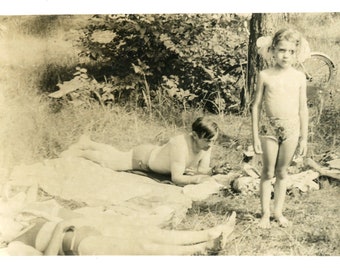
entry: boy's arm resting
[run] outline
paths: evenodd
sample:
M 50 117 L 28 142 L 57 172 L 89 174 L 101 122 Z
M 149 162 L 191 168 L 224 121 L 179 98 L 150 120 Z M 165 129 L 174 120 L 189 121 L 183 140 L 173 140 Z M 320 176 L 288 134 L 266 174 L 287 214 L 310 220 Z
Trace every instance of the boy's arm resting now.
M 190 184 L 198 184 L 212 179 L 213 178 L 209 175 L 200 174 L 192 175 L 186 175 L 184 174 L 185 170 L 185 164 L 184 166 L 181 162 L 175 161 L 171 163 L 171 179 L 176 185 L 183 186 Z
M 170 149 L 170 157 L 171 155 L 170 161 L 171 179 L 174 184 L 182 186 L 189 184 L 199 184 L 212 178 L 208 175 L 202 174 L 197 174 L 198 172 L 193 172 L 194 175 L 186 175 L 187 171 L 186 170 L 186 160 L 189 154 L 188 151 L 188 146 L 186 142 L 181 138 L 177 138 L 177 140 L 171 140 L 170 143 L 171 148 Z M 207 165 L 202 165 L 205 166 Z
M 197 170 L 197 174 L 210 175 L 212 175 L 212 167 L 210 166 L 211 158 L 211 147 L 209 150 L 205 151 L 205 152 L 200 162 L 199 163 Z

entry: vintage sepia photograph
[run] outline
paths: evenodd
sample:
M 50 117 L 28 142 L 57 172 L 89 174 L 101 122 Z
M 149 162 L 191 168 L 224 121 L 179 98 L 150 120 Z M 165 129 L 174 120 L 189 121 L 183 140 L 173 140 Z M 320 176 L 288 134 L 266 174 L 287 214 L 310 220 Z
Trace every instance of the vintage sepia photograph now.
M 270 12 L 265 10 L 188 12 L 126 12 L 108 8 L 106 12 L 55 12 L 20 14 L 0 14 L 0 122 L 0 256 L 42 256 L 46 255 L 111 256 L 222 256 L 226 257 L 257 256 L 338 257 L 340 253 L 340 137 L 340 79 L 338 73 L 340 50 L 340 11 L 323 12 L 290 11 Z

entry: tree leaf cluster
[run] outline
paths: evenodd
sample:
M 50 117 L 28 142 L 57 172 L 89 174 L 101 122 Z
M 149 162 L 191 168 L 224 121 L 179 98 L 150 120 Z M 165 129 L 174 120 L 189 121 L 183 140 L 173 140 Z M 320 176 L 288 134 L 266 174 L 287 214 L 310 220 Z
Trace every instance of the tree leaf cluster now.
M 91 17 L 80 40 L 81 48 L 81 55 L 91 60 L 87 64 L 87 75 L 99 82 L 110 83 L 115 102 L 125 102 L 133 100 L 137 106 L 145 106 L 150 112 L 156 99 L 163 97 L 175 100 L 178 104 L 182 104 L 182 109 L 199 107 L 215 113 L 238 108 L 241 89 L 236 75 L 232 68 L 247 60 L 247 49 L 248 33 L 247 24 L 249 17 L 243 15 L 229 14 L 115 14 L 113 15 L 96 15 Z

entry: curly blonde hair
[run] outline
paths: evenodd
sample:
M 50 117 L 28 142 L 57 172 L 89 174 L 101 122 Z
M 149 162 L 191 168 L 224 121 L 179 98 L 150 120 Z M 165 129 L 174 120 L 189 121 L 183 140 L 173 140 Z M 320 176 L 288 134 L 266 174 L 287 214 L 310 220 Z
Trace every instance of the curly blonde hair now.
M 280 29 L 280 30 L 276 32 L 272 40 L 272 46 L 271 44 L 272 49 L 276 47 L 278 43 L 284 40 L 285 41 L 289 41 L 295 43 L 297 49 L 300 48 L 301 44 L 301 34 L 297 31 L 293 29 L 289 29 L 283 28 L 285 29 Z

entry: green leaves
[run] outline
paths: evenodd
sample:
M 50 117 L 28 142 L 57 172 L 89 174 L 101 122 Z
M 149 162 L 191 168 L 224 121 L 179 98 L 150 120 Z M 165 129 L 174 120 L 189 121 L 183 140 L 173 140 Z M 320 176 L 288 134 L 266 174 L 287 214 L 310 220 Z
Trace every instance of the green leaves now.
M 136 91 L 141 87 L 147 92 L 142 92 L 142 99 L 148 100 L 148 107 L 152 106 L 152 96 L 146 93 L 161 91 L 163 86 L 162 77 L 170 78 L 175 75 L 178 79 L 177 89 L 186 89 L 177 93 L 177 97 L 185 98 L 190 97 L 192 106 L 202 105 L 206 110 L 211 110 L 208 100 L 224 99 L 220 104 L 235 105 L 239 102 L 238 96 L 241 89 L 228 88 L 228 84 L 231 78 L 226 76 L 225 71 L 236 63 L 240 63 L 247 59 L 247 49 L 244 45 L 248 41 L 247 17 L 235 14 L 131 14 L 117 15 L 96 15 L 90 21 L 81 40 L 82 48 L 82 55 L 88 56 L 103 72 L 100 78 L 97 74 L 96 78 L 99 82 L 105 78 L 120 78 L 121 83 L 127 75 L 130 79 L 135 77 Z M 120 85 L 121 91 L 131 86 L 131 81 L 126 86 Z M 136 96 L 137 92 L 131 91 L 131 95 Z M 117 83 L 111 80 L 112 86 Z M 223 105 L 224 109 L 229 107 Z

